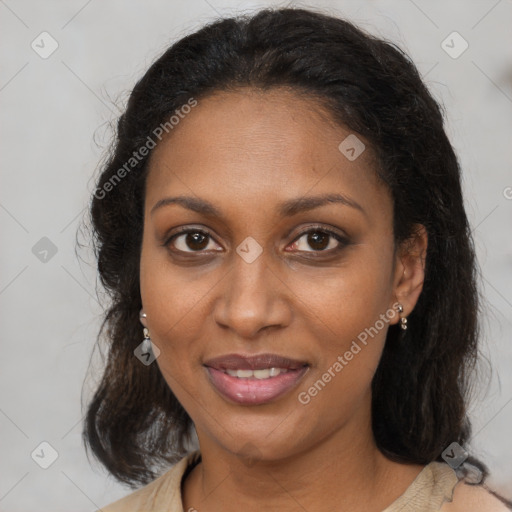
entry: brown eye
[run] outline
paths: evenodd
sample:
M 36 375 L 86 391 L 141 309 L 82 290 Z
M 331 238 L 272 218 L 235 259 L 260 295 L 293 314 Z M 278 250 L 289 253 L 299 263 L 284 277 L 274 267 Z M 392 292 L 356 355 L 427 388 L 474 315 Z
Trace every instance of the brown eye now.
M 189 233 L 185 235 L 185 245 L 189 248 L 195 251 L 197 250 L 201 250 L 207 247 L 208 243 L 208 236 L 201 233 Z
M 331 236 L 328 234 L 319 232 L 315 232 L 307 235 L 307 242 L 309 246 L 316 250 L 324 250 L 328 247 Z
M 311 229 L 311 230 L 304 232 L 301 236 L 296 239 L 292 245 L 292 249 L 301 252 L 328 252 L 336 250 L 347 244 L 347 241 L 340 235 L 331 231 L 322 229 Z
M 191 253 L 192 252 L 201 252 L 205 250 L 218 250 L 216 245 L 209 234 L 200 230 L 187 230 L 171 237 L 165 245 L 172 245 L 175 250 L 178 251 Z

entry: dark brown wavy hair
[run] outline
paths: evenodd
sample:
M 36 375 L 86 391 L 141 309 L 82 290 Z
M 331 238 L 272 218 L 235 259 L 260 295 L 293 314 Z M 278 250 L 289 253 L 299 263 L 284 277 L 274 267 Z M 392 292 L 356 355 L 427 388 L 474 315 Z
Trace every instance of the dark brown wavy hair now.
M 145 367 L 132 353 L 141 342 L 139 265 L 143 227 L 145 183 L 149 155 L 130 160 L 157 128 L 192 98 L 200 101 L 211 93 L 249 87 L 264 90 L 283 86 L 320 101 L 338 124 L 366 137 L 377 156 L 377 173 L 388 186 L 394 201 L 393 220 L 395 247 L 412 236 L 416 223 L 427 227 L 428 245 L 423 290 L 403 332 L 395 325 L 390 326 L 380 363 L 372 382 L 373 433 L 379 449 L 391 459 L 405 463 L 425 464 L 441 458 L 442 451 L 455 441 L 465 448 L 471 432 L 466 410 L 472 376 L 478 354 L 480 296 L 477 288 L 479 273 L 461 189 L 461 169 L 443 126 L 443 110 L 427 89 L 411 59 L 394 44 L 368 34 L 347 21 L 307 9 L 264 9 L 253 15 L 217 20 L 176 42 L 157 59 L 133 88 L 125 110 L 118 120 L 116 136 L 96 184 L 89 209 L 93 243 L 101 282 L 110 299 L 99 335 L 107 340 L 108 354 L 103 377 L 87 409 L 83 433 L 85 444 L 117 479 L 133 487 L 150 482 L 164 469 L 184 455 L 192 426 L 191 419 L 174 396 L 155 363 Z M 119 180 L 119 170 L 130 161 L 129 171 Z M 471 458 L 483 471 L 487 476 L 486 466 Z

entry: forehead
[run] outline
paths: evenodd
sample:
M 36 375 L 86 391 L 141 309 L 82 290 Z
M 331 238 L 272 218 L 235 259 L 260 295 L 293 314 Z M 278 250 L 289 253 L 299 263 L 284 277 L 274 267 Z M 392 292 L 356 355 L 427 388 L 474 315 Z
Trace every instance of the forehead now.
M 315 99 L 284 89 L 260 90 L 243 89 L 232 92 L 218 92 L 201 100 L 156 147 L 151 155 L 146 190 L 146 200 L 149 207 L 165 193 L 180 192 L 232 202 L 246 201 L 254 206 L 315 193 L 336 192 L 358 197 L 357 201 L 366 204 L 369 209 L 389 209 L 389 198 L 387 192 L 376 176 L 374 153 L 361 137 L 334 122 L 328 112 Z M 362 153 L 355 159 L 351 158 L 354 152 L 346 154 L 347 145 Z

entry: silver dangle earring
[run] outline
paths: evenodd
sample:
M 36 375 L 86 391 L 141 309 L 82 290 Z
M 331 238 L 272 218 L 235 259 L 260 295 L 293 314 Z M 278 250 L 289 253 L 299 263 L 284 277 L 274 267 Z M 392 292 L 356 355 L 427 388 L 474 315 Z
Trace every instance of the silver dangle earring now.
M 149 353 L 152 351 L 152 347 L 151 340 L 149 336 L 149 332 L 147 328 L 144 328 L 143 333 L 144 333 L 144 337 L 142 347 L 142 353 Z
M 144 338 L 142 344 L 142 353 L 150 353 L 152 350 L 152 346 L 148 328 L 144 326 L 143 332 Z M 140 319 L 144 318 L 145 319 L 147 318 L 147 314 L 141 311 L 140 315 Z
M 402 330 L 406 330 L 407 328 L 407 317 L 400 317 L 400 326 Z M 402 312 L 403 314 L 403 306 L 399 303 L 398 302 L 397 309 L 400 316 L 401 314 Z

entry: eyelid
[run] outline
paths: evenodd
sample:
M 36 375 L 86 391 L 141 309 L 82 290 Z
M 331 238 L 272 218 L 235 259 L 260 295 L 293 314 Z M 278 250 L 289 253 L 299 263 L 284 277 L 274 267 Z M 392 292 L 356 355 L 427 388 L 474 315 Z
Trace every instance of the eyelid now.
M 294 241 L 301 236 L 306 233 L 319 231 L 327 233 L 340 238 L 349 238 L 342 233 L 337 231 L 335 228 L 331 228 L 321 224 L 312 224 L 314 225 L 309 225 L 301 229 L 294 239 Z

